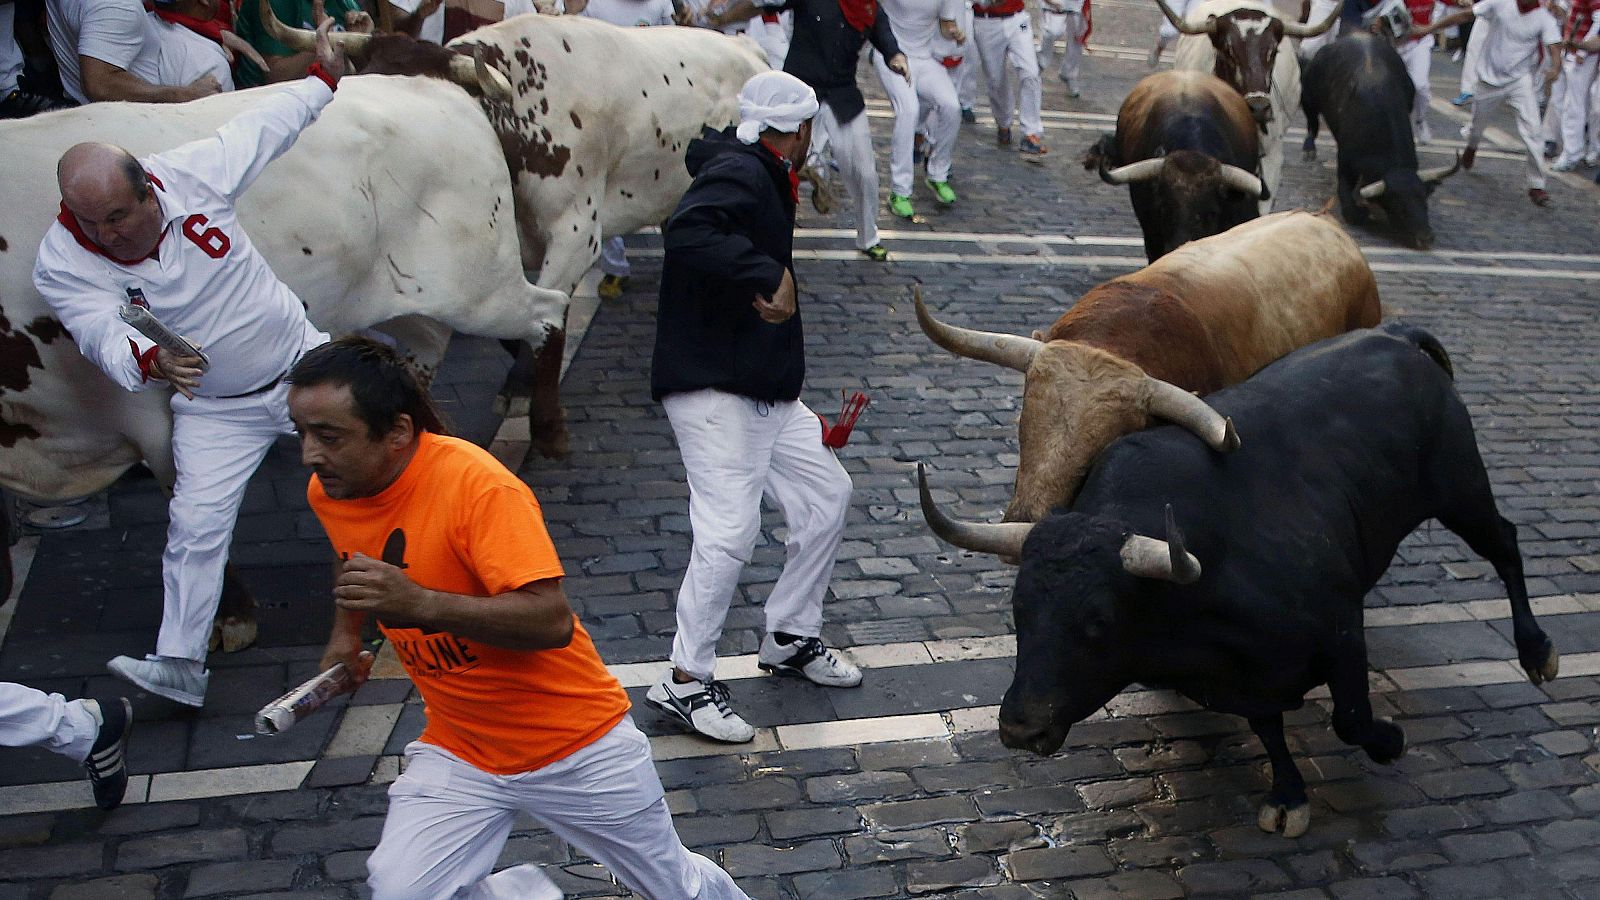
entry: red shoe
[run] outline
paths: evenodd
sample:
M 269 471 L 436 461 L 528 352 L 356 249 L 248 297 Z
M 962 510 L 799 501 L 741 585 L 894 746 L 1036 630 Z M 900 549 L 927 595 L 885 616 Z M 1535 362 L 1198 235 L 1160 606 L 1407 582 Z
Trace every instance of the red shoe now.
M 1552 200 L 1548 192 L 1540 188 L 1531 188 L 1528 192 L 1529 198 L 1536 206 L 1543 207 L 1548 207 L 1552 205 Z

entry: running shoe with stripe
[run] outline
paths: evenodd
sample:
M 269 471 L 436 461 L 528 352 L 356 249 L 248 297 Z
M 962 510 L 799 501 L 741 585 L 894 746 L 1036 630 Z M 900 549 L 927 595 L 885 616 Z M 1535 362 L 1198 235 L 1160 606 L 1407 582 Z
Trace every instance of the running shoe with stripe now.
M 780 644 L 772 634 L 767 634 L 763 639 L 758 655 L 758 665 L 760 669 L 780 675 L 803 677 L 819 685 L 831 687 L 856 687 L 862 682 L 861 670 L 828 647 L 818 637 L 802 637 L 789 644 Z
M 718 741 L 730 743 L 744 743 L 753 740 L 754 729 L 730 708 L 728 701 L 729 693 L 726 685 L 718 681 L 692 681 L 682 684 L 676 683 L 669 672 L 664 680 L 651 688 L 646 695 L 647 701 L 670 718 L 695 732 Z
M 124 698 L 105 704 L 92 700 L 85 701 L 86 709 L 96 721 L 99 728 L 95 741 L 84 763 L 97 807 L 105 810 L 112 810 L 121 804 L 128 784 L 128 775 L 125 762 L 125 752 L 132 728 L 132 710 L 130 701 Z

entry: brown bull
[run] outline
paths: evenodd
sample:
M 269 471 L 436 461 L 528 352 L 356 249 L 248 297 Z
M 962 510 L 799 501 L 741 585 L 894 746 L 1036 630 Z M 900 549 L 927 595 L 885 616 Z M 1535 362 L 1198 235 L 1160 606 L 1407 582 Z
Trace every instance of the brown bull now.
M 1338 224 L 1326 217 L 1295 211 L 1263 217 L 1177 249 L 1139 271 L 1094 287 L 1051 327 L 1028 338 L 960 329 L 936 321 L 917 298 L 918 321 L 933 341 L 959 355 L 993 362 L 1026 373 L 1019 429 L 1020 458 L 1013 498 L 1003 519 L 1008 522 L 1034 522 L 1074 497 L 1092 461 L 1116 438 L 1148 426 L 1154 417 L 1179 423 L 1222 452 L 1239 446 L 1231 424 L 1195 397 L 1244 380 L 1260 368 L 1300 346 L 1353 329 L 1375 326 L 1381 318 L 1376 282 L 1360 250 Z

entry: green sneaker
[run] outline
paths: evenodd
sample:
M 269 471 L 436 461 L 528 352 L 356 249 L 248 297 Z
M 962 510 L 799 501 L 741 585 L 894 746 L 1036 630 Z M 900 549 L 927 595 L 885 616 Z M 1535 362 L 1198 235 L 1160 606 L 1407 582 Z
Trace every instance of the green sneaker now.
M 913 218 L 914 210 L 909 197 L 892 193 L 889 196 L 888 209 L 894 216 L 909 220 Z
M 886 262 L 889 258 L 889 251 L 880 244 L 876 244 L 871 247 L 860 250 L 859 252 L 874 262 Z
M 926 182 L 927 186 L 934 192 L 939 202 L 946 205 L 953 204 L 958 198 L 956 192 L 953 190 L 948 181 L 936 181 L 929 178 Z

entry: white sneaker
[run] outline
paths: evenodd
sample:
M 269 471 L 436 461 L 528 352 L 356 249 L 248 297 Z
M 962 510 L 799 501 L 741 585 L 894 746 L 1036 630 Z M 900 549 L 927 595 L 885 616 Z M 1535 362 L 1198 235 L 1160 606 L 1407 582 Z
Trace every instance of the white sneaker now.
M 197 666 L 192 660 L 147 655 L 143 661 L 124 656 L 118 656 L 109 661 L 107 667 L 111 674 L 121 678 L 152 694 L 192 707 L 203 707 L 210 673 L 203 669 L 196 672 Z
M 1563 158 L 1550 165 L 1551 171 L 1558 172 L 1571 172 L 1578 168 L 1580 160 Z
M 758 656 L 758 666 L 763 670 L 779 674 L 803 677 L 819 685 L 833 687 L 856 687 L 862 682 L 862 674 L 860 669 L 823 644 L 818 637 L 805 637 L 787 645 L 779 644 L 771 633 L 763 637 Z
M 1420 145 L 1429 145 L 1432 141 L 1431 126 L 1425 121 L 1416 124 L 1416 142 Z
M 728 706 L 728 690 L 725 684 L 714 680 L 703 682 L 694 680 L 684 684 L 675 683 L 670 672 L 664 680 L 651 688 L 646 695 L 647 702 L 690 729 L 712 739 L 729 743 L 744 743 L 753 740 L 754 729 Z

